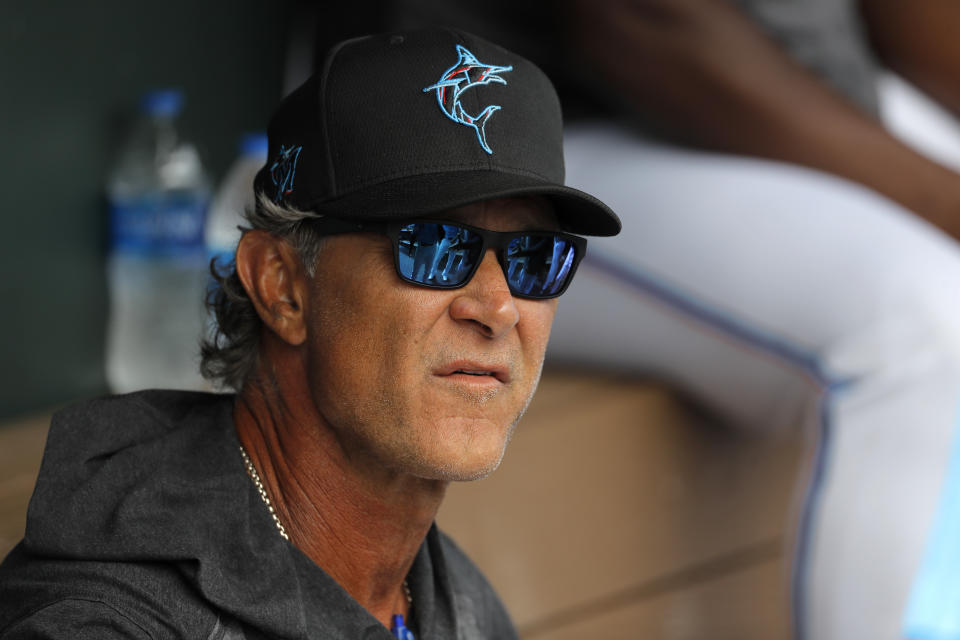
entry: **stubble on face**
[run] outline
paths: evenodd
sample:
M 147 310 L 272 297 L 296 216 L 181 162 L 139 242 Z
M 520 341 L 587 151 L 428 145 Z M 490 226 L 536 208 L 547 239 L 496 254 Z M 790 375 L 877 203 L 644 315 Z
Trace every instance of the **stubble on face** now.
M 487 476 L 499 466 L 515 428 L 532 400 L 543 366 L 542 356 L 534 366 L 523 367 L 524 358 L 517 346 L 498 359 L 511 363 L 510 382 L 502 387 L 484 390 L 470 390 L 438 381 L 432 373 L 445 363 L 475 359 L 477 354 L 449 344 L 433 355 L 410 353 L 404 355 L 389 348 L 389 341 L 363 340 L 342 349 L 338 358 L 355 363 L 349 374 L 336 381 L 321 374 L 312 386 L 325 390 L 317 399 L 318 407 L 328 407 L 325 416 L 337 435 L 345 452 L 359 465 L 374 465 L 382 469 L 408 473 L 426 479 L 449 481 L 475 480 Z M 349 380 L 364 380 L 363 388 L 359 390 L 348 387 Z M 371 363 L 373 367 L 362 367 L 359 363 Z M 345 323 L 342 315 L 336 322 Z
M 385 237 L 368 234 L 337 237 L 325 247 L 312 296 L 307 369 L 316 407 L 337 438 L 345 454 L 354 464 L 442 481 L 480 479 L 496 469 L 519 420 L 530 403 L 539 379 L 556 301 L 512 300 L 522 312 L 517 325 L 494 341 L 479 335 L 469 323 L 451 321 L 450 302 L 464 290 L 436 291 L 401 282 L 393 269 L 391 248 Z M 435 373 L 447 365 L 460 362 L 494 363 L 509 368 L 509 381 L 487 388 L 454 383 Z

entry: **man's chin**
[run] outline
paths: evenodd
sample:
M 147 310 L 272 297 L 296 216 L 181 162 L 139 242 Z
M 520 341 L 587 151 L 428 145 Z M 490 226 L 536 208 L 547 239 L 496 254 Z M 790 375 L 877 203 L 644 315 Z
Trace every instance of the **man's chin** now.
M 503 456 L 501 455 L 494 462 L 484 465 L 480 465 L 469 467 L 463 467 L 448 475 L 447 480 L 452 481 L 463 482 L 479 480 L 485 478 L 495 471 L 499 466 Z
M 432 474 L 423 477 L 428 479 L 446 482 L 467 482 L 479 480 L 485 478 L 495 471 L 499 465 L 499 461 L 495 464 L 483 467 L 471 468 L 459 468 L 455 469 L 451 468 L 435 470 Z
M 475 450 L 470 452 L 469 457 L 457 456 L 445 457 L 434 457 L 429 460 L 422 460 L 419 471 L 414 474 L 426 479 L 450 482 L 472 481 L 482 479 L 489 475 L 499 467 L 505 451 L 505 442 L 499 446 L 481 454 Z
M 429 428 L 420 431 L 422 439 L 408 449 L 407 468 L 412 474 L 425 479 L 447 481 L 470 481 L 484 478 L 498 468 L 510 441 L 519 418 L 507 419 L 498 416 L 494 418 L 460 417 L 445 421 L 434 422 Z

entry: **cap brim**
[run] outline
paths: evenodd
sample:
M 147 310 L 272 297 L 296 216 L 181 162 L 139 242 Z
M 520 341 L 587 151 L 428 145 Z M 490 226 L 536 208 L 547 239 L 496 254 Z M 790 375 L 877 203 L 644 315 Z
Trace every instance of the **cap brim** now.
M 533 176 L 486 170 L 466 170 L 404 177 L 369 186 L 336 199 L 317 203 L 309 208 L 320 213 L 343 218 L 386 219 L 418 215 L 428 215 L 480 201 L 498 198 L 537 195 L 551 200 L 562 228 L 573 233 L 597 236 L 613 236 L 621 230 L 620 220 L 614 212 L 597 198 L 576 189 L 552 183 Z

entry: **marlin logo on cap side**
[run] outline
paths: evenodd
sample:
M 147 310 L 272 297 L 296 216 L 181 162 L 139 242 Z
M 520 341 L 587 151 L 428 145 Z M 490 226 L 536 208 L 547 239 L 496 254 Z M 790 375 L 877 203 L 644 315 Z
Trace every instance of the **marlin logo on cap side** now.
M 440 80 L 436 83 L 423 89 L 424 92 L 436 91 L 437 101 L 444 114 L 456 123 L 472 127 L 476 131 L 480 145 L 489 154 L 493 153 L 486 140 L 485 126 L 491 115 L 502 107 L 498 105 L 489 105 L 480 114 L 473 116 L 465 111 L 460 101 L 461 94 L 471 87 L 488 84 L 494 82 L 506 85 L 507 81 L 497 74 L 513 70 L 513 66 L 498 66 L 481 63 L 471 52 L 461 45 L 456 45 L 459 56 L 458 61 L 443 73 Z
M 275 160 L 270 167 L 270 174 L 273 184 L 278 188 L 273 202 L 278 202 L 285 196 L 293 192 L 294 185 L 293 185 L 296 168 L 302 146 L 294 146 L 286 147 L 282 144 Z

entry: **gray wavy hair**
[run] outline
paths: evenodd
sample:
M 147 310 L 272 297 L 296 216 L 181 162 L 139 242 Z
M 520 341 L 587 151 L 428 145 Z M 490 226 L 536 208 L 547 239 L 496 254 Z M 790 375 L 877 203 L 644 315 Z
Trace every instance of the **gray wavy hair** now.
M 223 264 L 214 259 L 209 266 L 214 282 L 206 298 L 206 306 L 216 321 L 216 327 L 201 341 L 200 352 L 201 356 L 200 373 L 218 387 L 239 390 L 256 369 L 260 337 L 263 324 L 237 273 L 235 259 Z M 306 222 L 319 216 L 315 213 L 278 205 L 260 192 L 255 207 L 250 208 L 243 214 L 249 226 L 240 228 L 245 233 L 253 229 L 263 229 L 287 242 L 297 253 L 310 277 L 314 277 L 316 261 L 325 238 Z

